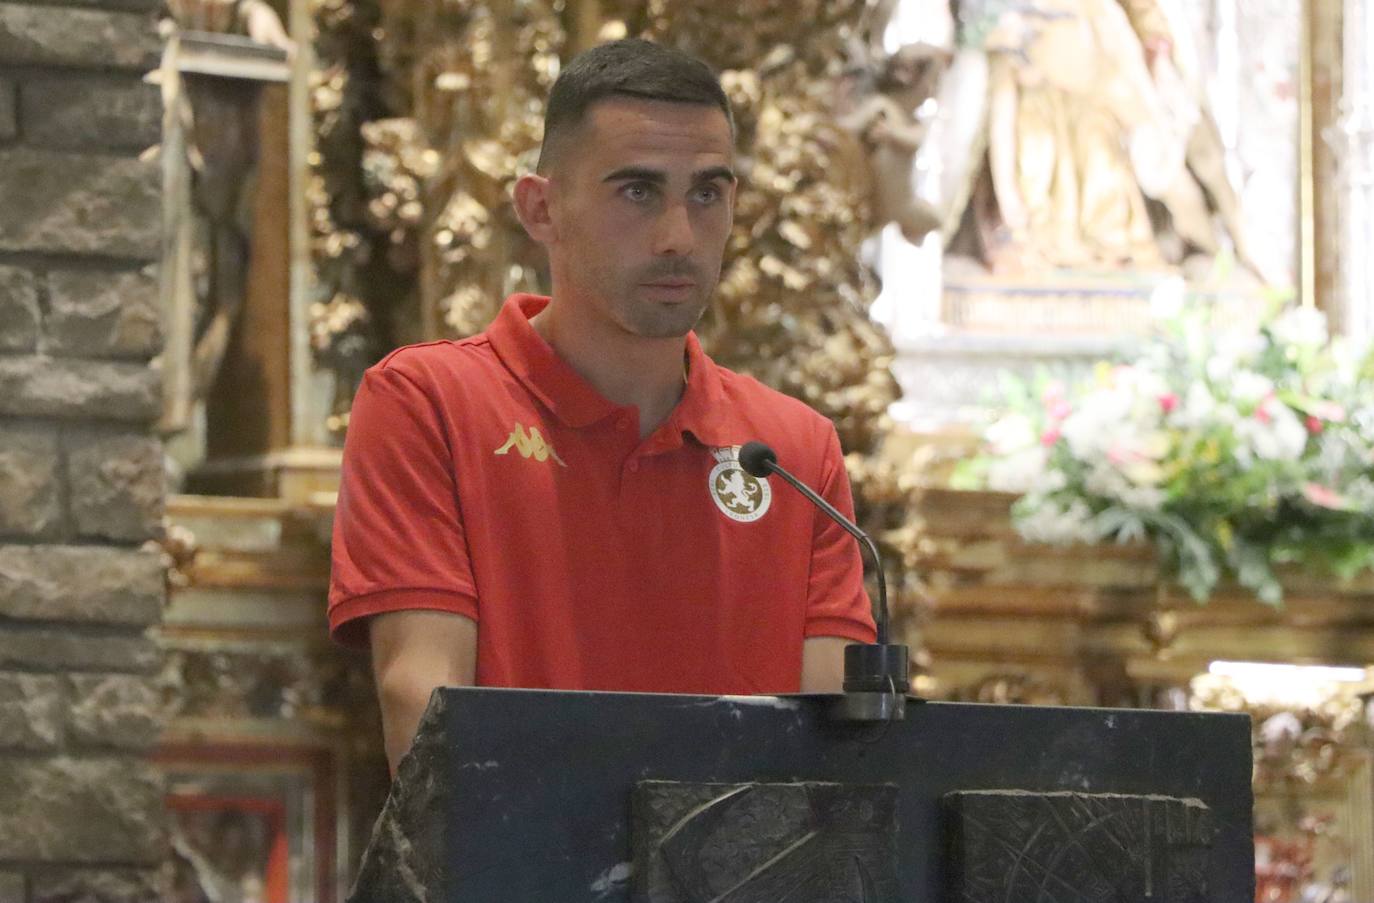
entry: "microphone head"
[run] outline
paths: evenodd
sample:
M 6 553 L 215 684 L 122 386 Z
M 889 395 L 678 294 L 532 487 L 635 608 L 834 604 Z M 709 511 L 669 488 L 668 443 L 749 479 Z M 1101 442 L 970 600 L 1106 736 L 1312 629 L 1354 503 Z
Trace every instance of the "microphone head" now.
M 771 472 L 770 465 L 775 465 L 777 460 L 775 452 L 767 445 L 758 441 L 751 441 L 742 446 L 738 454 L 738 462 L 745 471 L 751 475 L 760 478 L 767 477 Z

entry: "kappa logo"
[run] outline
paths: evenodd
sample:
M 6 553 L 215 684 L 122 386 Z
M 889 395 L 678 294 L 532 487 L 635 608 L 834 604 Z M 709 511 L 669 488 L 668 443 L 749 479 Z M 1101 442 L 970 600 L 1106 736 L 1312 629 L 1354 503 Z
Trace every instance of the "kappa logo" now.
M 502 456 L 513 450 L 519 453 L 523 458 L 543 462 L 551 458 L 561 466 L 567 467 L 566 463 L 559 457 L 554 449 L 544 438 L 537 427 L 525 428 L 521 423 L 517 423 L 505 443 L 495 451 L 495 455 Z
M 718 508 L 730 519 L 745 523 L 756 521 L 766 513 L 771 503 L 771 488 L 767 481 L 761 480 L 746 472 L 738 462 L 739 446 L 713 450 L 712 454 L 717 463 L 708 475 L 708 489 Z

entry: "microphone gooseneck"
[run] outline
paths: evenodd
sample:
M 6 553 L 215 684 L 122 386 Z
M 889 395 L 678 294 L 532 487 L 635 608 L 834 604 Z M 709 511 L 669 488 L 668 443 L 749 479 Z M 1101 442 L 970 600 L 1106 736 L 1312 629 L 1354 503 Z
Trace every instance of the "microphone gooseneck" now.
M 738 454 L 738 461 L 745 471 L 758 478 L 765 478 L 774 472 L 816 505 L 864 546 L 872 556 L 877 574 L 879 601 L 876 623 L 877 644 L 888 645 L 888 610 L 885 574 L 880 554 L 872 538 L 816 492 L 778 465 L 776 454 L 770 446 L 758 441 L 752 441 L 742 446 Z
M 875 543 L 866 533 L 817 493 L 778 464 L 776 453 L 763 442 L 751 441 L 740 448 L 737 459 L 743 470 L 757 478 L 764 479 L 773 474 L 778 475 L 824 512 L 870 552 L 877 572 L 879 601 L 876 623 L 877 642 L 873 644 L 852 643 L 844 648 L 844 694 L 832 713 L 836 718 L 853 721 L 899 720 L 904 717 L 906 694 L 909 689 L 909 660 L 907 646 L 888 643 L 888 609 L 885 574 L 882 559 Z

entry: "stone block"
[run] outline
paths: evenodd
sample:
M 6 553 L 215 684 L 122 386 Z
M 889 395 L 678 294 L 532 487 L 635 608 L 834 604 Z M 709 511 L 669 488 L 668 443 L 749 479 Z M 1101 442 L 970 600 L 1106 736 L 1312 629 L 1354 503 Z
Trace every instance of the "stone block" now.
M 86 746 L 146 749 L 156 743 L 161 727 L 158 693 L 149 678 L 126 675 L 71 675 L 70 680 L 69 738 L 72 742 Z
M 162 339 L 157 278 L 149 272 L 55 271 L 48 274 L 49 304 L 45 327 L 45 349 L 51 353 L 86 357 L 149 358 L 159 351 Z
M 20 669 L 44 671 L 124 672 L 150 674 L 161 664 L 161 652 L 151 638 L 145 635 L 89 631 L 76 632 L 71 629 L 37 628 L 26 626 L 9 626 L 0 631 L 0 669 Z
M 112 757 L 92 759 L 10 759 L 0 771 L 0 799 L 7 801 L 0 809 L 0 859 L 81 863 L 113 862 L 156 865 L 165 853 L 165 818 L 162 783 L 151 766 L 132 760 Z
M 145 423 L 156 418 L 160 409 L 160 387 L 158 373 L 149 366 L 135 363 L 57 359 L 40 356 L 0 357 L 0 415 L 92 418 Z
M 24 269 L 0 266 L 0 351 L 32 351 L 37 345 L 39 326 L 39 313 L 37 285 L 33 274 Z M 0 93 L 0 117 L 3 117 L 3 94 Z M 4 83 L 0 83 L 1 93 Z
M 0 673 L 0 749 L 36 751 L 55 748 L 63 739 L 66 704 L 66 691 L 61 679 L 54 676 L 13 673 Z
M 158 256 L 161 224 L 160 178 L 157 162 L 132 158 L 46 151 L 15 146 L 0 152 L 0 197 L 5 198 L 5 215 L 0 218 L 0 250 L 67 253 L 86 253 L 151 260 Z
M 10 421 L 0 428 L 0 535 L 17 535 L 36 538 L 50 537 L 60 529 L 62 516 L 58 489 L 61 476 L 59 466 L 58 442 L 55 429 L 50 426 L 17 423 Z
M 629 836 L 633 838 L 631 868 L 636 892 L 632 896 L 647 903 L 684 903 L 697 900 L 726 899 L 761 902 L 785 899 L 791 903 L 858 903 L 899 899 L 896 846 L 896 786 L 810 782 L 711 783 L 643 780 L 633 787 Z
M 18 132 L 17 108 L 15 84 L 12 80 L 0 78 L 0 142 L 8 141 L 16 137 Z
M 35 875 L 30 903 L 155 903 L 172 897 L 163 895 L 158 871 L 152 870 L 129 870 L 84 869 L 80 870 L 65 870 Z
M 0 3 L 0 63 L 8 65 L 51 65 L 90 68 L 113 68 L 148 70 L 157 64 L 159 44 L 153 17 L 143 13 L 72 8 L 56 6 L 31 6 L 14 3 Z
M 19 872 L 0 872 L 0 903 L 29 903 L 26 887 L 27 883 L 24 875 Z
M 7 619 L 65 621 L 145 627 L 159 621 L 165 593 L 165 573 L 160 554 L 151 551 L 84 546 L 24 545 L 0 545 L 0 617 Z
M 158 535 L 161 529 L 164 494 L 164 471 L 161 444 L 153 437 L 129 434 L 73 433 L 65 438 L 71 518 L 76 531 L 80 536 L 125 541 L 143 541 Z
M 1048 898 L 1047 888 L 1053 888 L 1055 900 L 1198 901 L 1223 898 L 1214 888 L 1216 866 L 1211 851 L 1217 832 L 1214 813 L 1200 800 L 1159 795 L 981 790 L 949 793 L 944 798 L 951 839 L 949 844 L 950 898 L 967 903 L 998 903 Z
M 21 83 L 19 91 L 19 110 L 26 144 L 58 148 L 78 148 L 140 151 L 159 142 L 161 123 L 161 100 L 156 86 L 144 83 L 138 74 L 118 75 L 81 73 L 29 78 Z

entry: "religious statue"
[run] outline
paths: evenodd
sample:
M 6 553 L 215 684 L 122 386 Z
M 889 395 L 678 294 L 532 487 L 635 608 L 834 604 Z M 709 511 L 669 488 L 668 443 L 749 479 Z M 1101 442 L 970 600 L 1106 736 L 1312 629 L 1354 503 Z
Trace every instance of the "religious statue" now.
M 1008 8 L 999 14 L 984 44 L 989 56 L 988 162 L 997 220 L 984 205 L 975 207 L 986 259 L 995 272 L 1018 273 L 1052 268 L 1159 268 L 1163 263 L 1138 177 L 1167 155 L 1169 148 L 1163 115 L 1128 19 L 1115 0 L 1037 0 L 1034 4 Z
M 926 138 L 937 105 L 932 101 L 941 76 L 951 57 L 947 49 L 924 43 L 906 45 L 885 60 L 866 94 L 840 116 L 841 126 L 861 137 L 873 181 L 874 212 L 877 224 L 896 223 L 906 240 L 916 245 L 943 223 L 937 207 L 917 193 L 915 182 L 916 156 Z
M 965 128 L 957 143 L 942 142 L 941 154 L 979 157 L 986 142 L 986 169 L 961 167 L 966 191 L 944 184 L 943 212 L 968 210 L 961 224 L 945 231 L 951 253 L 974 255 L 996 274 L 1023 274 L 1054 270 L 1155 270 L 1182 264 L 1192 253 L 1214 258 L 1224 246 L 1217 220 L 1229 235 L 1237 259 L 1265 281 L 1272 281 L 1248 248 L 1237 194 L 1227 175 L 1221 134 L 1207 107 L 1196 55 L 1160 0 L 1030 0 L 1020 3 L 969 0 L 959 5 L 965 45 L 982 53 L 984 68 L 957 56 L 949 77 L 977 84 L 986 78 L 985 107 L 963 111 L 963 120 L 983 118 L 984 126 L 976 141 Z
M 1173 21 L 1169 6 L 1157 0 L 1119 0 L 1142 46 L 1145 62 L 1166 115 L 1172 120 L 1175 140 L 1182 139 L 1183 156 L 1168 171 L 1173 177 L 1151 194 L 1167 208 L 1174 233 L 1186 246 L 1213 257 L 1221 250 L 1221 236 L 1213 219 L 1219 219 L 1229 237 L 1238 261 L 1267 283 L 1276 284 L 1278 277 L 1261 264 L 1250 250 L 1242 217 L 1239 197 L 1226 170 L 1226 151 L 1219 128 L 1207 104 L 1197 50 L 1187 38 L 1187 30 Z M 1176 250 L 1173 257 L 1181 256 L 1187 247 Z
M 247 289 L 259 142 L 259 83 L 194 69 L 181 71 L 185 42 L 221 34 L 242 36 L 287 58 L 296 50 L 275 10 L 264 0 L 168 0 L 163 30 L 168 40 L 161 67 L 153 76 L 161 86 L 164 105 L 164 153 L 180 158 L 166 186 L 177 250 L 166 265 L 172 276 L 164 282 L 174 308 L 194 307 L 184 315 L 193 321 L 193 336 L 185 358 L 175 365 L 188 371 L 175 377 L 187 385 L 164 415 L 164 428 L 172 435 L 188 429 L 191 409 L 205 399 L 219 371 L 244 304 Z

